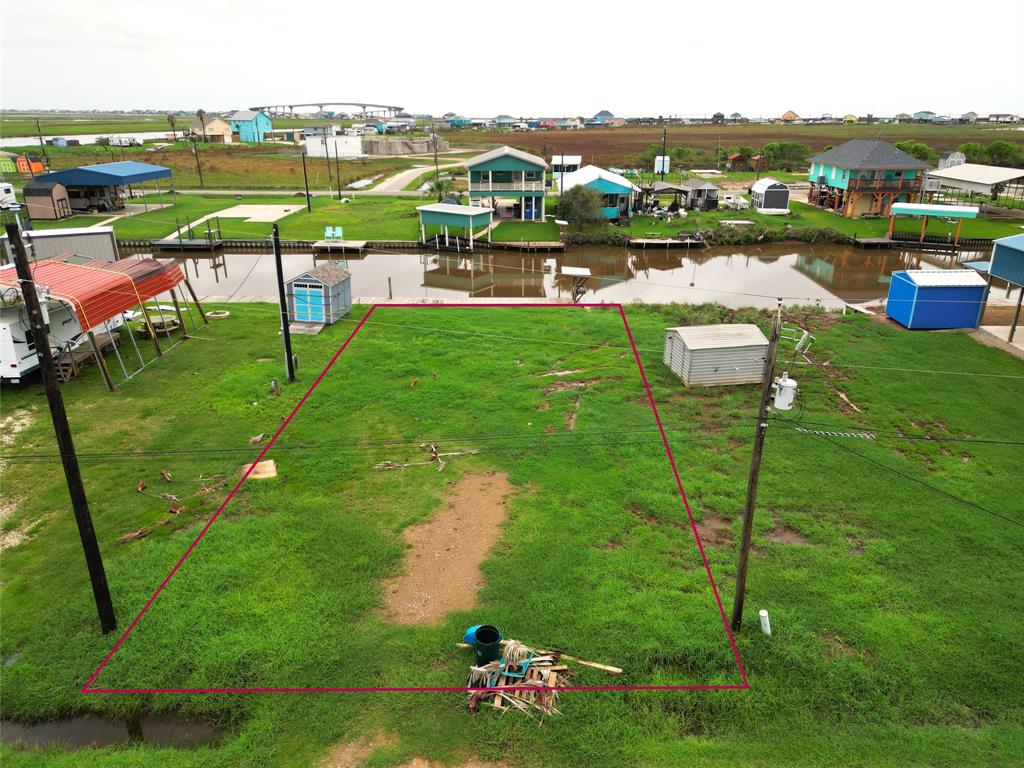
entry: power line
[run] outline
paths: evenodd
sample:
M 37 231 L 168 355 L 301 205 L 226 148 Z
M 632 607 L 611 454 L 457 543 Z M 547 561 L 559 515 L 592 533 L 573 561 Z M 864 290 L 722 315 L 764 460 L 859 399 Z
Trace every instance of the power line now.
M 821 435 L 813 435 L 878 467 L 956 501 L 1022 528 L 1024 528 L 1024 523 L 1015 519 L 989 509 L 981 505 L 952 493 L 899 470 L 859 452 L 837 441 Z

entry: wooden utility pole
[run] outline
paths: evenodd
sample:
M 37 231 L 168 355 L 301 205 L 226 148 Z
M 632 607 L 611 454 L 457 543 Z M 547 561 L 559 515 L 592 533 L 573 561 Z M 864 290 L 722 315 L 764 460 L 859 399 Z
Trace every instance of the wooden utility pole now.
M 337 142 L 334 143 L 335 159 L 335 176 L 337 180 L 337 199 L 341 201 L 341 187 L 340 168 L 338 150 Z
M 311 213 L 311 204 L 308 181 L 305 152 L 301 150 L 300 156 L 302 161 L 302 165 L 307 211 Z
M 439 166 L 437 144 L 437 134 L 435 129 L 432 134 L 433 156 L 435 168 L 435 180 L 439 180 Z
M 766 430 L 768 425 L 768 411 L 772 388 L 776 355 L 781 326 L 781 301 L 780 301 L 767 351 L 763 372 L 761 395 L 744 513 L 743 528 L 736 579 L 736 588 L 731 621 L 731 629 L 737 633 L 741 628 L 749 554 L 751 543 L 754 513 Z
M 284 279 L 281 249 L 278 224 L 274 223 L 273 228 L 273 245 L 279 293 L 279 299 L 281 315 L 281 330 L 285 356 L 285 363 L 286 377 L 289 382 L 295 381 L 294 366 L 290 337 L 289 324 L 290 320 Z
M 667 163 L 666 145 L 667 139 L 667 127 L 663 126 L 662 145 L 661 174 L 661 180 L 664 181 L 665 175 L 665 167 Z
M 45 168 L 49 168 L 48 157 L 45 148 L 45 144 L 42 136 L 40 120 L 36 117 L 37 130 L 37 134 Z
M 103 564 L 86 497 L 73 441 L 48 339 L 47 331 L 28 260 L 28 256 L 17 225 L 7 224 L 6 231 L 11 247 L 37 354 L 40 362 L 41 373 L 69 492 L 81 540 L 103 634 L 111 632 L 116 628 L 116 621 Z
M 198 143 L 196 137 L 192 137 L 194 155 L 201 188 L 205 188 L 198 150 Z

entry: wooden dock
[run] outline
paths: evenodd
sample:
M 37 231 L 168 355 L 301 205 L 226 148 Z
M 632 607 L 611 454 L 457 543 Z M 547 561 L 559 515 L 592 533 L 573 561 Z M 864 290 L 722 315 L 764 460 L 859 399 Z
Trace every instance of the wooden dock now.
M 362 251 L 366 248 L 368 240 L 319 240 L 312 243 L 312 249 L 315 254 L 330 253 L 346 254 L 347 253 L 357 253 Z
M 685 248 L 702 247 L 706 246 L 705 241 L 692 238 L 678 239 L 680 238 L 631 238 L 629 241 L 629 247 L 640 248 L 656 247 L 659 248 Z
M 224 247 L 226 241 L 222 239 L 173 239 L 151 240 L 147 244 L 155 250 L 164 251 L 211 251 L 220 249 Z

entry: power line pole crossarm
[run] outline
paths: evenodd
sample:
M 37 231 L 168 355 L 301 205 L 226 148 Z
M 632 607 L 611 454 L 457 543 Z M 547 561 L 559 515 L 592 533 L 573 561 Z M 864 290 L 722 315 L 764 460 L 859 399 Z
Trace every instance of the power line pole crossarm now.
M 742 537 L 736 579 L 736 589 L 731 621 L 732 632 L 738 632 L 741 628 L 745 594 L 745 587 L 752 536 L 753 522 L 764 444 L 768 423 L 769 403 L 771 396 L 777 350 L 781 329 L 781 300 L 780 309 L 776 314 L 771 337 L 769 341 L 763 372 L 761 395 L 744 512 Z
M 17 225 L 9 223 L 6 227 L 8 240 L 12 248 L 17 273 L 41 369 L 41 373 L 73 509 L 81 540 L 102 630 L 105 635 L 116 628 L 116 620 L 99 547 L 92 520 L 57 375 L 39 300 L 29 264 L 27 252 Z

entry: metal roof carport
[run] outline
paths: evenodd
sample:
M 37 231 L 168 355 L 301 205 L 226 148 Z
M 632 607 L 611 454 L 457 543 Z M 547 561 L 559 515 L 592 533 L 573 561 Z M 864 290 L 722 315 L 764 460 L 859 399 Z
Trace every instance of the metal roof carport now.
M 450 203 L 438 203 L 417 207 L 420 218 L 421 242 L 426 242 L 426 226 L 442 226 L 445 239 L 445 245 L 448 246 L 448 227 L 459 227 L 467 230 L 471 249 L 473 244 L 474 232 L 479 226 L 487 226 L 487 237 L 490 242 L 490 226 L 492 222 L 493 210 L 487 207 L 473 206 L 467 206 Z
M 980 209 L 976 206 L 962 206 L 916 203 L 893 203 L 890 210 L 889 225 L 886 237 L 891 239 L 893 233 L 896 215 L 902 215 L 923 217 L 920 239 L 923 243 L 926 232 L 929 218 L 934 216 L 957 219 L 957 226 L 953 244 L 958 244 L 963 219 L 976 219 Z
M 36 181 L 56 182 L 69 186 L 125 186 L 152 180 L 171 177 L 171 168 L 135 161 L 124 161 L 85 166 L 38 175 Z

